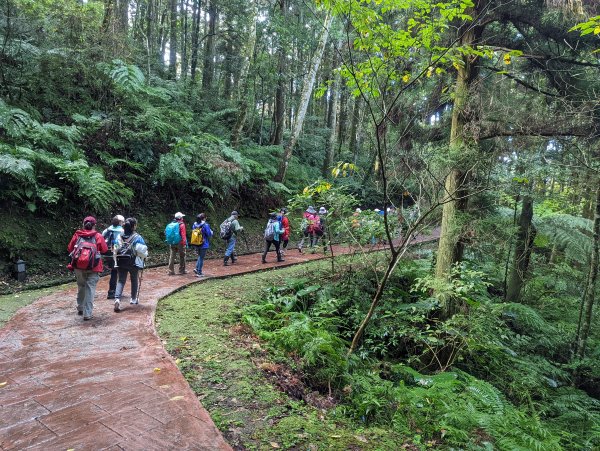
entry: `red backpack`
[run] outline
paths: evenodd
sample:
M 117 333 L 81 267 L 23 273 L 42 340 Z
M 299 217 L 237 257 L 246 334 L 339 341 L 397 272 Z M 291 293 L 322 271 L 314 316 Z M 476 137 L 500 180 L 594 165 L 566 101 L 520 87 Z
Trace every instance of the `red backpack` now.
M 80 236 L 77 241 L 75 246 L 71 254 L 71 265 L 73 269 L 91 270 L 98 264 L 101 257 L 97 249 L 95 236 L 85 237 Z

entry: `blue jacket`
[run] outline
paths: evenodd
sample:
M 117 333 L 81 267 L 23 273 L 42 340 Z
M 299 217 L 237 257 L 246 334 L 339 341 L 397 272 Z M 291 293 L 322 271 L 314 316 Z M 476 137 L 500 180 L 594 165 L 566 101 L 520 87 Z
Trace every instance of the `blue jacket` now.
M 207 222 L 203 222 L 201 223 L 194 222 L 192 226 L 192 230 L 199 228 L 202 228 L 201 232 L 203 237 L 203 244 L 198 248 L 204 248 L 208 249 L 210 245 L 210 238 L 212 238 L 213 234 L 213 232 Z

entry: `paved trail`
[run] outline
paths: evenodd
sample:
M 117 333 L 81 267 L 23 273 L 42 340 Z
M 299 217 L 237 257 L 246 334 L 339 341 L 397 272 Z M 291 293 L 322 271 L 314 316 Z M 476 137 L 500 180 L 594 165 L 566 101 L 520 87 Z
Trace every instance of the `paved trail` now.
M 0 449 L 5 450 L 22 449 L 47 450 L 186 450 L 231 450 L 169 355 L 164 349 L 154 327 L 154 314 L 158 300 L 181 287 L 199 281 L 191 271 L 194 265 L 188 264 L 190 275 L 168 276 L 165 267 L 145 270 L 139 306 L 128 305 L 129 297 L 122 299 L 123 312 L 117 314 L 112 311 L 112 302 L 105 299 L 108 285 L 108 277 L 101 278 L 96 293 L 93 320 L 84 322 L 75 309 L 76 287 L 41 298 L 18 312 L 0 331 Z M 288 251 L 285 263 L 276 265 L 274 253 L 269 253 L 268 264 L 261 264 L 259 254 L 240 256 L 235 266 L 223 267 L 221 260 L 206 260 L 204 271 L 212 276 L 227 276 L 251 272 L 275 266 L 290 265 L 321 258 L 322 254 L 300 254 L 294 249 Z M 348 253 L 348 247 L 336 249 L 336 253 Z M 433 237 L 425 237 L 416 241 L 426 241 Z

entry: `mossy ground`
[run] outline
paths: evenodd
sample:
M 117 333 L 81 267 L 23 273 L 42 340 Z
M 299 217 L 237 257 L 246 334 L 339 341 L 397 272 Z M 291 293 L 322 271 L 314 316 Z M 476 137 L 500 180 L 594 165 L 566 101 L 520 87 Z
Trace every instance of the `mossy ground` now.
M 157 329 L 167 349 L 177 360 L 180 369 L 224 436 L 235 449 L 334 449 L 338 450 L 359 449 L 401 449 L 404 439 L 389 431 L 353 424 L 343 417 L 340 408 L 320 409 L 294 399 L 276 388 L 261 369 L 278 358 L 265 350 L 262 345 L 241 323 L 241 314 L 243 307 L 261 297 L 268 286 L 283 283 L 285 279 L 303 277 L 329 269 L 328 262 L 320 261 L 284 269 L 219 280 L 209 280 L 172 295 L 160 301 L 157 311 Z
M 4 295 L 0 295 L 0 328 L 21 308 L 30 304 L 41 297 L 69 288 L 69 284 L 52 287 L 26 291 Z

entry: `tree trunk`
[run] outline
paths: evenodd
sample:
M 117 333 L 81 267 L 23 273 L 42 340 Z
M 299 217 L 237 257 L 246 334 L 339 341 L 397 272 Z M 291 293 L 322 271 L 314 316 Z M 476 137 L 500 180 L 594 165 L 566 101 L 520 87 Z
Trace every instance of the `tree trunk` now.
M 200 0 L 194 0 L 193 6 L 192 19 L 191 53 L 190 64 L 190 75 L 193 84 L 196 80 L 196 74 L 198 58 L 199 43 L 200 23 L 201 7 Z
M 233 93 L 233 83 L 234 47 L 232 38 L 229 36 L 225 36 L 225 54 L 223 72 L 223 98 L 227 100 L 231 100 Z
M 329 31 L 333 21 L 333 15 L 329 10 L 324 22 L 323 27 L 317 48 L 313 56 L 310 69 L 304 80 L 302 92 L 290 139 L 284 150 L 278 171 L 275 177 L 275 181 L 282 182 L 284 181 L 290 159 L 301 132 L 306 113 L 311 96 L 316 77 L 328 39 Z
M 209 18 L 208 19 L 208 27 L 205 48 L 204 62 L 202 74 L 202 89 L 205 96 L 211 94 L 214 74 L 215 45 L 216 41 L 215 37 L 217 29 L 217 22 L 218 16 L 216 0 L 210 0 L 208 11 Z
M 324 161 L 322 169 L 322 173 L 323 177 L 327 177 L 330 169 L 333 165 L 337 139 L 337 130 L 338 108 L 340 93 L 341 78 L 339 73 L 336 69 L 339 63 L 338 54 L 335 47 L 332 48 L 332 65 L 331 69 L 333 73 L 333 82 L 331 86 L 331 93 L 329 101 L 327 121 L 327 126 L 331 132 L 327 143 Z
M 249 77 L 248 77 L 250 66 L 254 53 L 256 41 L 256 27 L 258 16 L 258 7 L 256 1 L 251 1 L 251 23 L 246 45 L 244 47 L 242 57 L 242 66 L 240 72 L 240 80 L 241 94 L 239 98 L 239 111 L 237 119 L 232 132 L 231 142 L 232 148 L 238 148 L 241 137 L 241 134 L 245 123 L 248 110 L 248 96 L 250 89 Z
M 521 290 L 523 286 L 528 270 L 534 240 L 536 233 L 536 227 L 532 224 L 533 212 L 533 200 L 531 196 L 523 196 L 522 208 L 519 220 L 514 255 L 509 279 L 507 289 L 506 300 L 509 302 L 515 302 L 519 300 Z
M 362 96 L 354 98 L 354 103 L 351 123 L 349 135 L 350 135 L 349 150 L 353 156 L 353 160 L 356 164 L 358 153 L 358 135 L 358 128 L 361 111 Z
M 453 264 L 461 260 L 464 245 L 461 239 L 461 227 L 459 221 L 460 212 L 466 210 L 468 193 L 465 185 L 465 171 L 459 167 L 452 168 L 446 178 L 441 230 L 435 272 L 437 278 L 444 279 L 448 278 Z M 456 155 L 460 155 L 467 147 L 475 145 L 465 136 L 466 127 L 470 120 L 465 111 L 468 101 L 469 91 L 477 73 L 477 69 L 474 65 L 476 61 L 472 56 L 463 56 L 463 66 L 457 69 L 457 75 L 450 136 L 450 149 Z M 460 40 L 459 45 L 475 45 L 479 39 L 475 28 L 470 28 L 465 31 Z M 472 16 L 476 16 L 475 12 L 467 10 Z
M 282 36 L 279 36 L 278 47 L 278 75 L 277 86 L 275 96 L 275 109 L 273 117 L 273 130 L 270 139 L 270 144 L 275 145 L 281 145 L 283 134 L 283 127 L 285 112 L 285 89 L 286 79 L 285 75 L 286 69 L 286 57 L 285 44 L 283 41 Z M 286 8 L 286 0 L 280 0 L 279 2 L 281 19 L 284 24 L 285 22 Z
M 177 72 L 177 9 L 177 0 L 170 0 L 170 30 L 169 53 L 169 75 L 171 79 L 175 79 Z
M 580 332 L 577 334 L 576 353 L 577 357 L 581 359 L 585 357 L 585 352 L 592 321 L 592 317 L 598 273 L 599 256 L 600 246 L 600 181 L 596 179 L 596 202 L 593 229 L 593 244 L 592 255 L 590 260 L 589 275 L 586 290 L 582 302 L 582 312 L 580 324 L 578 328 Z
M 126 36 L 128 31 L 129 13 L 129 0 L 118 0 L 117 10 L 119 30 Z
M 189 37 L 188 28 L 188 18 L 189 0 L 181 0 L 180 7 L 180 16 L 182 21 L 181 48 L 181 77 L 183 80 L 187 79 L 188 70 L 189 66 L 188 51 L 188 35 Z

